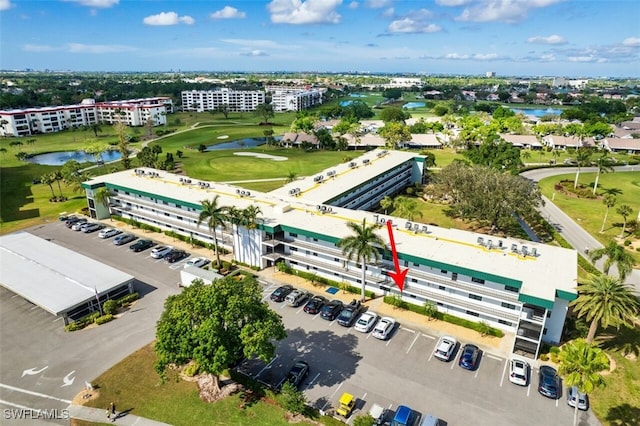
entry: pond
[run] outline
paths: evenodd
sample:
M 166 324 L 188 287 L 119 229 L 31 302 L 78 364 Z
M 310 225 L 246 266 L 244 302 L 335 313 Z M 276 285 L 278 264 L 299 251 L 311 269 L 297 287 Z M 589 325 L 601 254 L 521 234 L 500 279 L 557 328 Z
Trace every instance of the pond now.
M 205 151 L 212 151 L 230 149 L 235 149 L 254 148 L 261 145 L 266 144 L 267 140 L 265 137 L 258 137 L 256 138 L 246 138 L 228 142 L 221 143 L 213 145 L 208 145 Z M 280 141 L 282 138 L 282 136 L 274 136 L 273 140 Z
M 349 105 L 353 103 L 353 101 L 349 101 L 351 100 L 347 101 L 342 101 L 340 102 L 340 106 L 344 107 Z
M 81 163 L 91 162 L 92 163 L 97 163 L 98 161 L 94 155 L 81 151 L 62 151 L 60 152 L 56 152 L 40 154 L 35 155 L 26 159 L 28 162 L 41 165 L 60 166 L 70 160 L 75 160 Z M 121 154 L 116 150 L 109 150 L 101 153 L 99 158 L 101 158 L 103 162 L 108 162 L 118 160 L 121 158 Z
M 538 118 L 545 116 L 556 115 L 560 115 L 563 111 L 559 109 L 550 108 L 544 109 L 529 109 L 513 108 L 509 108 L 517 114 L 521 114 L 534 116 Z
M 403 108 L 408 109 L 423 107 L 425 106 L 425 102 L 410 102 L 403 105 Z
M 351 93 L 350 95 L 349 93 L 349 97 L 361 98 L 365 98 L 369 96 L 364 94 Z

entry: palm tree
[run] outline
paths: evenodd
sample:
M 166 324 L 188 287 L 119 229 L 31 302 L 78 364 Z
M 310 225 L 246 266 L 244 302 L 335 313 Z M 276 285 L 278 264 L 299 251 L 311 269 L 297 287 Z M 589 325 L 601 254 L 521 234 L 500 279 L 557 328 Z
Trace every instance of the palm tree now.
M 616 212 L 622 216 L 623 216 L 623 224 L 622 231 L 619 238 L 623 238 L 626 230 L 626 226 L 627 218 L 632 212 L 632 208 L 628 205 L 624 204 L 626 205 L 622 205 L 616 209 Z
M 592 153 L 589 148 L 580 147 L 576 149 L 576 160 L 577 170 L 575 179 L 574 184 L 574 189 L 577 188 L 580 171 L 582 167 L 588 165 Z M 582 135 L 580 135 L 580 141 L 582 144 Z
M 59 189 L 61 199 L 63 198 L 63 194 L 62 192 L 60 183 L 63 179 L 62 172 L 59 170 L 53 171 L 51 175 L 54 182 L 56 182 Z
M 397 216 L 405 218 L 411 221 L 413 221 L 416 216 L 422 217 L 422 213 L 419 209 L 418 203 L 415 199 L 402 197 L 397 197 L 394 203 L 395 213 Z
M 242 223 L 248 230 L 252 230 L 257 229 L 258 223 L 258 216 L 262 214 L 261 210 L 258 206 L 254 205 L 250 205 L 250 206 L 242 210 L 241 217 L 242 215 Z
M 640 304 L 630 285 L 623 284 L 620 280 L 610 276 L 602 274 L 603 275 L 593 275 L 589 281 L 578 286 L 578 297 L 568 304 L 575 309 L 579 317 L 584 317 L 591 322 L 586 340 L 589 344 L 593 342 L 599 325 L 605 327 L 614 326 L 619 327 L 620 325 L 633 326 L 633 322 L 638 313 Z
M 343 238 L 336 243 L 337 247 L 342 248 L 343 255 L 347 255 L 349 262 L 355 257 L 357 261 L 361 262 L 362 273 L 361 284 L 361 300 L 365 301 L 366 271 L 366 262 L 372 258 L 377 261 L 380 257 L 380 253 L 374 244 L 382 247 L 386 247 L 384 241 L 374 231 L 379 227 L 376 225 L 367 226 L 365 218 L 361 224 L 350 222 L 346 225 L 353 231 L 353 235 Z
M 48 173 L 46 173 L 42 175 L 40 179 L 41 183 L 46 184 L 50 187 L 52 194 L 52 200 L 55 200 L 56 197 L 54 192 L 53 185 L 54 180 L 52 174 Z
M 219 226 L 222 229 L 226 229 L 226 224 L 230 219 L 228 213 L 228 208 L 223 206 L 218 206 L 219 195 L 216 195 L 213 199 L 201 201 L 202 207 L 197 223 L 198 228 L 202 222 L 206 221 L 209 230 L 213 237 L 214 247 L 218 268 L 220 265 L 220 259 L 218 247 L 218 242 L 216 234 L 216 230 Z
M 380 202 L 380 207 L 384 209 L 384 214 L 386 215 L 389 208 L 391 208 L 394 204 L 394 203 L 393 199 L 389 196 L 386 196 L 382 198 Z
M 521 156 L 523 160 L 527 160 L 531 158 L 531 153 L 527 150 L 523 150 L 525 151 L 521 151 Z M 524 164 L 524 161 L 523 162 Z
M 286 183 L 291 183 L 297 180 L 297 175 L 295 172 L 291 171 L 289 171 L 287 175 Z
M 108 209 L 109 203 L 109 198 L 111 195 L 110 191 L 106 186 L 102 186 L 95 191 L 94 196 L 94 201 L 97 203 L 101 204 L 106 208 Z M 110 210 L 109 209 L 109 214 L 111 214 Z
M 594 263 L 604 256 L 608 258 L 604 261 L 603 270 L 608 275 L 611 266 L 615 264 L 618 271 L 618 275 L 621 281 L 624 281 L 631 271 L 634 264 L 634 260 L 630 253 L 627 252 L 624 247 L 619 245 L 614 241 L 610 241 L 606 246 L 592 251 L 589 253 L 589 257 Z
M 608 155 L 608 151 L 605 150 L 602 155 L 596 158 L 595 161 L 597 168 L 597 173 L 593 189 L 593 193 L 595 196 L 597 188 L 600 174 L 602 173 L 613 172 L 614 170 L 610 162 L 610 159 Z
M 583 339 L 577 339 L 572 342 L 563 345 L 559 355 L 560 364 L 558 370 L 559 374 L 563 376 L 564 380 L 568 387 L 576 386 L 579 391 L 586 394 L 590 393 L 597 387 L 607 385 L 600 372 L 609 368 L 609 361 L 603 350 L 589 343 Z M 577 424 L 578 402 L 577 399 L 574 410 L 574 426 Z
M 600 233 L 603 233 L 605 225 L 609 210 L 609 208 L 613 207 L 616 204 L 617 200 L 615 196 L 611 194 L 605 194 L 603 200 L 603 205 L 604 203 L 606 207 L 606 211 L 605 214 L 601 228 Z

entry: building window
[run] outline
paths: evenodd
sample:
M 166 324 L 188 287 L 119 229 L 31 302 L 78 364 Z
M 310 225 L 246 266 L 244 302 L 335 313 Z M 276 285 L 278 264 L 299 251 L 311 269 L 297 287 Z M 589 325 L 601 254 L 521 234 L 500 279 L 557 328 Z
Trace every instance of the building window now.
M 445 290 L 445 286 L 440 285 L 439 284 L 438 289 L 443 291 Z
M 290 247 L 290 251 L 295 251 L 293 252 L 298 251 L 298 248 L 294 247 Z
M 480 301 L 482 300 L 482 297 L 478 295 L 474 294 L 469 294 L 469 298 L 472 299 Z
M 420 265 L 419 264 L 414 262 L 413 265 L 415 267 L 419 267 Z
M 417 283 L 418 282 L 417 279 L 413 278 L 411 280 L 412 283 Z
M 451 278 L 452 281 L 457 281 L 458 275 L 457 273 L 453 272 Z
M 486 283 L 484 279 L 480 279 L 475 277 L 472 277 L 472 282 L 482 284 Z
M 544 328 L 543 333 L 543 335 L 546 335 L 547 331 L 547 328 Z
M 467 310 L 466 313 L 467 314 L 472 316 L 479 317 L 479 313 L 472 311 Z
M 500 319 L 499 318 L 498 323 L 503 324 L 508 326 L 512 326 L 514 325 L 510 322 L 505 320 Z
M 519 290 L 518 288 L 506 285 L 505 286 L 505 290 L 508 291 L 509 291 L 517 293 Z
M 440 270 L 441 273 L 446 274 L 449 272 L 446 270 Z
M 508 309 L 512 309 L 512 310 L 516 309 L 516 306 L 513 304 L 507 303 L 502 301 L 501 306 Z
M 294 233 L 290 233 L 288 234 L 292 237 L 298 237 L 298 234 Z
M 547 311 L 546 318 L 550 318 L 551 316 L 551 311 Z

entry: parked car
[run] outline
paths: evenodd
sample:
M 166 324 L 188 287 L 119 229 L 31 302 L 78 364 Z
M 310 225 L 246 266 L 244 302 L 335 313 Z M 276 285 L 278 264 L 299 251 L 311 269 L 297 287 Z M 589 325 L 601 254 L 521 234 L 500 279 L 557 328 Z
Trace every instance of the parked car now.
M 530 372 L 530 368 L 529 364 L 525 361 L 521 359 L 515 358 L 511 358 L 509 361 L 509 381 L 517 385 L 523 386 L 527 386 Z
M 335 320 L 340 313 L 343 308 L 343 304 L 341 300 L 334 299 L 328 303 L 323 306 L 320 311 L 320 315 L 323 319 L 331 321 Z
M 151 252 L 150 256 L 156 259 L 160 259 L 171 253 L 173 251 L 173 247 L 171 246 L 159 246 L 154 248 Z
M 465 369 L 474 371 L 477 368 L 480 357 L 480 350 L 477 346 L 470 344 L 466 344 L 463 348 L 459 360 L 459 366 Z
M 303 309 L 306 313 L 315 315 L 319 313 L 322 308 L 328 301 L 325 297 L 319 295 L 315 295 L 310 299 L 308 301 L 305 305 Z
M 113 241 L 114 245 L 123 245 L 132 241 L 133 241 L 137 238 L 135 235 L 131 234 L 121 234 L 117 236 L 116 236 Z
M 400 405 L 396 410 L 394 417 L 390 424 L 392 426 L 412 426 L 415 424 L 417 417 L 417 413 L 413 411 L 409 406 Z
M 299 289 L 295 289 L 285 297 L 285 303 L 293 307 L 298 307 L 304 303 L 310 297 L 310 293 L 304 290 Z
M 349 327 L 352 326 L 362 309 L 361 302 L 354 299 L 348 306 L 344 306 L 337 319 L 338 324 L 345 327 Z
M 387 317 L 382 317 L 378 323 L 375 327 L 372 334 L 376 338 L 382 340 L 387 340 L 392 332 L 397 322 L 393 318 Z
M 107 229 L 103 229 L 98 233 L 98 237 L 103 239 L 110 238 L 117 235 L 121 234 L 122 232 L 121 230 L 114 228 L 105 228 Z
M 442 336 L 439 340 L 434 351 L 434 356 L 440 360 L 447 362 L 451 360 L 454 354 L 455 349 L 457 345 L 457 340 L 450 336 Z
M 189 260 L 184 264 L 184 268 L 191 266 L 201 268 L 209 264 L 210 260 L 206 258 L 202 257 L 197 257 Z
M 288 382 L 292 384 L 295 388 L 299 388 L 303 381 L 309 373 L 309 366 L 307 362 L 300 360 L 295 362 L 295 363 L 288 373 L 286 377 L 282 383 Z
M 587 411 L 589 407 L 588 396 L 584 393 L 580 392 L 576 386 L 572 386 L 567 389 L 567 404 L 575 409 L 577 399 L 578 403 L 578 409 Z
M 88 221 L 89 220 L 85 218 L 81 218 L 71 224 L 71 229 L 75 231 L 80 231 L 83 225 L 85 225 Z
M 539 393 L 548 398 L 556 399 L 559 397 L 560 383 L 560 379 L 555 369 L 549 366 L 544 365 L 540 367 L 539 374 L 539 382 L 538 389 Z
M 153 246 L 154 245 L 153 241 L 146 239 L 142 239 L 129 246 L 130 250 L 134 252 L 140 252 L 145 250 Z
M 289 285 L 284 285 L 279 287 L 271 293 L 270 298 L 272 301 L 279 302 L 283 302 L 286 297 L 286 296 L 294 290 L 293 286 Z
M 189 255 L 190 254 L 183 250 L 173 250 L 163 258 L 169 263 L 174 263 L 179 261 L 189 256 Z
M 65 225 L 67 228 L 71 228 L 73 224 L 74 224 L 80 220 L 81 218 L 75 216 L 71 216 L 65 221 Z M 86 219 L 85 220 L 86 222 Z
M 354 327 L 355 330 L 360 332 L 367 333 L 374 327 L 379 317 L 376 313 L 372 312 L 364 312 L 358 319 Z
M 104 225 L 103 225 L 99 223 L 88 223 L 82 228 L 82 232 L 86 233 L 90 233 L 95 232 L 104 228 Z
M 356 398 L 352 394 L 344 392 L 340 398 L 338 407 L 336 411 L 337 413 L 345 418 L 349 417 L 355 407 L 356 403 Z

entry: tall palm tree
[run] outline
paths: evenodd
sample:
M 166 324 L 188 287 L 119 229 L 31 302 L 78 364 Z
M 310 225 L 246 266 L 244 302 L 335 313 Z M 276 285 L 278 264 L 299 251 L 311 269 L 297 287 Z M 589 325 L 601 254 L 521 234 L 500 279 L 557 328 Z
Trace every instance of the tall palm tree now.
M 611 194 L 605 194 L 603 200 L 603 204 L 605 204 L 606 208 L 606 210 L 605 214 L 601 228 L 600 233 L 604 232 L 605 225 L 609 210 L 612 207 L 616 204 L 617 200 L 615 196 Z
M 61 199 L 63 198 L 63 194 L 61 189 L 61 185 L 60 182 L 64 180 L 63 179 L 62 172 L 59 170 L 55 170 L 57 171 L 52 172 L 52 177 L 54 181 L 55 182 L 56 182 L 59 189 Z
M 613 172 L 614 170 L 610 162 L 610 158 L 606 149 L 602 154 L 595 159 L 595 163 L 597 167 L 597 171 L 596 178 L 594 184 L 593 193 L 595 196 L 597 189 L 600 174 L 602 173 Z
M 53 185 L 54 180 L 52 174 L 48 173 L 46 173 L 42 175 L 40 179 L 41 183 L 48 185 L 50 187 L 52 194 L 52 200 L 55 200 L 56 197 L 54 192 Z
M 576 164 L 577 168 L 576 175 L 574 183 L 574 189 L 577 188 L 581 168 L 589 164 L 589 160 L 593 152 L 588 148 L 582 147 L 577 148 L 575 153 L 576 155 Z M 580 144 L 582 144 L 582 134 L 581 132 L 579 137 L 580 141 Z
M 111 195 L 111 193 L 109 189 L 105 186 L 98 188 L 94 194 L 94 201 L 102 205 L 106 208 L 109 210 L 109 215 L 111 215 L 111 213 L 109 209 L 108 209 L 109 205 L 109 199 Z
M 589 343 L 583 339 L 577 339 L 572 342 L 564 344 L 559 354 L 560 363 L 558 371 L 564 378 L 566 385 L 570 387 L 576 386 L 580 392 L 587 394 L 590 393 L 597 387 L 607 385 L 600 372 L 609 367 L 609 361 L 603 350 Z M 574 426 L 577 425 L 578 401 L 576 400 L 574 411 Z
M 291 183 L 297 180 L 297 174 L 293 171 L 289 171 L 287 175 L 286 182 L 287 183 Z
M 218 267 L 220 266 L 220 258 L 218 246 L 218 240 L 216 234 L 216 230 L 219 226 L 222 229 L 226 229 L 226 223 L 230 220 L 227 207 L 218 205 L 220 195 L 216 195 L 213 199 L 201 201 L 202 209 L 197 222 L 197 226 L 206 221 L 209 230 L 213 237 L 215 253 Z
M 602 274 L 603 275 L 593 275 L 589 281 L 578 286 L 578 297 L 568 304 L 575 309 L 579 317 L 584 317 L 591 322 L 586 340 L 589 344 L 593 342 L 599 325 L 605 327 L 614 326 L 619 327 L 620 325 L 633 326 L 634 319 L 638 314 L 640 304 L 630 285 L 623 284 L 620 280 L 610 276 Z
M 229 206 L 226 210 L 226 215 L 232 227 L 233 241 L 234 251 L 235 253 L 235 245 L 238 228 L 242 221 L 243 215 L 243 211 L 235 206 Z
M 413 221 L 416 216 L 422 217 L 422 213 L 419 209 L 416 199 L 403 197 L 398 197 L 394 202 L 395 214 L 400 217 Z
M 384 210 L 384 214 L 386 215 L 388 211 L 389 208 L 393 207 L 394 203 L 393 199 L 389 196 L 386 196 L 381 199 L 380 203 L 380 207 Z
M 345 237 L 337 242 L 337 247 L 342 248 L 343 255 L 346 255 L 350 261 L 355 257 L 357 261 L 361 262 L 362 273 L 361 284 L 361 300 L 365 301 L 366 271 L 366 263 L 372 258 L 377 261 L 380 257 L 380 253 L 375 246 L 387 247 L 381 237 L 374 233 L 378 226 L 376 225 L 367 226 L 365 218 L 361 224 L 350 222 L 347 225 L 353 233 L 353 235 Z
M 607 258 L 603 265 L 603 271 L 608 275 L 611 266 L 615 264 L 618 271 L 618 275 L 621 281 L 624 281 L 629 274 L 630 274 L 634 264 L 634 260 L 630 253 L 627 252 L 623 246 L 621 246 L 614 241 L 610 241 L 606 246 L 592 251 L 589 253 L 589 257 L 594 263 L 606 255 Z
M 242 223 L 248 230 L 252 230 L 257 229 L 258 224 L 259 220 L 258 216 L 262 214 L 261 210 L 258 206 L 254 205 L 250 205 L 250 206 L 242 210 Z
M 632 212 L 632 208 L 628 205 L 624 204 L 617 208 L 616 212 L 622 216 L 623 216 L 623 224 L 622 231 L 619 238 L 623 238 L 626 230 L 626 226 L 627 218 Z

